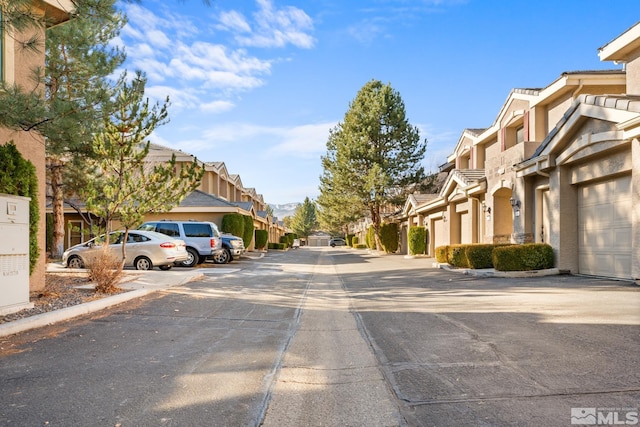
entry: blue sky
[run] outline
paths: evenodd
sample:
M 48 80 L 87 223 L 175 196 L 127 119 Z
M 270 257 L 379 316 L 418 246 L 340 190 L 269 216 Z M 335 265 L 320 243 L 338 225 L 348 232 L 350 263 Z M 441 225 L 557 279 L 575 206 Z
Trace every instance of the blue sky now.
M 126 69 L 144 71 L 148 76 L 147 96 L 158 101 L 170 96 L 169 123 L 157 129 L 151 141 L 196 155 L 202 161 L 223 161 L 231 174 L 239 174 L 245 187 L 254 187 L 271 205 L 303 201 L 305 197 L 316 198 L 321 167 L 320 158 L 325 152 L 328 133 L 343 117 L 360 88 L 372 78 L 389 84 L 402 95 L 410 123 L 418 127 L 429 143 L 423 166 L 434 172 L 450 153 L 464 129 L 490 127 L 512 88 L 546 87 L 566 71 L 620 68 L 598 60 L 597 50 L 640 20 L 640 0 L 540 0 L 536 1 L 460 0 L 211 0 L 209 6 L 200 0 L 143 0 L 138 3 L 120 3 L 130 20 L 119 41 L 127 50 Z

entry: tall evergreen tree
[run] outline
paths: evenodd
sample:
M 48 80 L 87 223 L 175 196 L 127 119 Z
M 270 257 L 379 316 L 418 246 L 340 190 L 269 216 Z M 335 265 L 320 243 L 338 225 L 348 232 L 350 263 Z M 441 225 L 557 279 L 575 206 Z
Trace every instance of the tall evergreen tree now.
M 94 141 L 95 157 L 88 162 L 95 169 L 88 181 L 84 194 L 88 210 L 106 221 L 108 237 L 112 220 L 118 220 L 125 229 L 125 236 L 122 247 L 122 260 L 124 264 L 128 230 L 137 226 L 143 221 L 144 214 L 151 213 L 167 212 L 179 203 L 186 195 L 197 187 L 202 177 L 204 170 L 195 159 L 191 164 L 176 164 L 175 155 L 168 163 L 150 163 L 146 160 L 149 150 L 148 136 L 159 126 L 167 122 L 167 99 L 163 105 L 149 105 L 149 100 L 144 98 L 145 76 L 138 72 L 136 76 L 129 84 L 124 74 L 110 115 L 104 119 L 104 130 L 96 134 Z
M 84 186 L 86 158 L 92 156 L 92 138 L 103 123 L 102 115 L 109 110 L 109 99 L 113 84 L 108 78 L 125 60 L 124 52 L 110 44 L 126 23 L 126 19 L 115 7 L 116 0 L 72 0 L 75 7 L 73 18 L 69 22 L 48 29 L 45 50 L 45 69 L 32 69 L 32 79 L 39 84 L 37 90 L 29 92 L 18 86 L 1 83 L 0 98 L 0 124 L 16 129 L 39 132 L 45 137 L 47 156 L 47 175 L 53 211 L 52 256 L 58 257 L 62 255 L 65 230 L 63 207 L 65 198 Z M 11 28 L 26 28 L 43 24 L 42 19 L 29 13 L 31 0 L 0 0 L 0 5 L 8 11 L 3 14 L 3 24 L 7 23 Z M 19 44 L 41 49 L 41 41 L 33 38 Z
M 325 211 L 342 204 L 352 204 L 342 212 L 341 218 L 349 218 L 349 209 L 354 208 L 370 214 L 375 234 L 376 245 L 379 251 L 381 247 L 379 235 L 382 209 L 389 206 L 398 206 L 403 202 L 411 186 L 421 182 L 425 175 L 421 162 L 426 151 L 426 141 L 421 141 L 418 129 L 410 124 L 406 116 L 404 103 L 399 93 L 389 85 L 373 79 L 362 87 L 345 115 L 344 120 L 331 131 L 327 145 L 327 153 L 322 158 L 324 173 L 321 182 L 319 203 Z
M 290 224 L 291 229 L 299 236 L 307 238 L 317 227 L 318 225 L 316 214 L 316 206 L 307 196 L 303 203 L 297 207 Z

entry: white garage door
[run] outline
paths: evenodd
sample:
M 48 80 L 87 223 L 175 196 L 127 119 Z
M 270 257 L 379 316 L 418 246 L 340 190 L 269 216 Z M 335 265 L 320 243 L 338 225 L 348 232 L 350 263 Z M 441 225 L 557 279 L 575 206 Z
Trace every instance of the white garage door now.
M 433 239 L 435 248 L 448 244 L 448 239 L 445 233 L 444 222 L 440 219 L 434 221 L 433 233 L 431 237 Z
M 582 186 L 579 191 L 578 208 L 579 258 L 579 273 L 584 274 L 623 278 L 631 278 L 632 241 L 631 200 L 631 176 L 625 176 L 593 184 Z
M 460 214 L 460 220 L 461 232 L 460 243 L 464 244 L 468 244 L 472 243 L 472 228 L 471 217 L 468 212 L 464 212 Z

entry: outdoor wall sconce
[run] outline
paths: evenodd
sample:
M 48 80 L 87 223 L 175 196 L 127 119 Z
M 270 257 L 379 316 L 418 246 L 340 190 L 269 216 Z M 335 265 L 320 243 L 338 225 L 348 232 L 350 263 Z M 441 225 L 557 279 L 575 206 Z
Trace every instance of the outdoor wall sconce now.
M 518 208 L 520 207 L 520 201 L 514 198 L 510 198 L 510 203 L 513 209 Z
M 486 220 L 489 221 L 491 220 L 491 207 L 486 206 L 485 200 L 481 202 L 481 207 L 483 212 L 486 213 Z
M 443 222 L 447 222 L 447 218 L 445 212 L 444 214 L 443 212 L 442 217 Z

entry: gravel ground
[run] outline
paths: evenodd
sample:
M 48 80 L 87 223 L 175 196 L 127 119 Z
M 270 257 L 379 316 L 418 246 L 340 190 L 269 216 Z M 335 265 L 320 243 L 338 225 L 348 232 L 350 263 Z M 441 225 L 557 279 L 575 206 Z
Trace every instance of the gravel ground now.
M 93 288 L 85 288 L 90 283 L 86 274 L 78 273 L 46 273 L 46 284 L 44 289 L 30 294 L 30 302 L 34 303 L 34 307 L 0 317 L 0 324 L 72 306 L 91 301 L 109 296 L 114 294 L 96 293 Z M 77 288 L 82 285 L 83 288 Z

